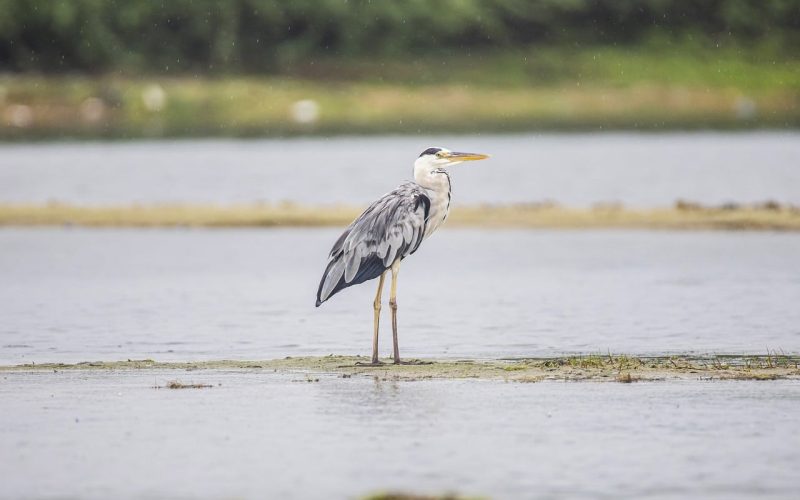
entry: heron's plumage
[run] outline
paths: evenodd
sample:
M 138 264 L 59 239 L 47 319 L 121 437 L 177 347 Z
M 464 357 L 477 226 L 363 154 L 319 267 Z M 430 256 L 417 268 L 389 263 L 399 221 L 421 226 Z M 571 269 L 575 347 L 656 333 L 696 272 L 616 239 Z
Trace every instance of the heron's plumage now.
M 379 365 L 378 344 L 382 291 L 384 283 L 384 273 L 391 268 L 391 285 L 389 301 L 392 317 L 393 358 L 395 364 L 401 364 L 398 342 L 397 321 L 397 277 L 402 259 L 415 252 L 423 241 L 441 226 L 446 219 L 450 208 L 452 184 L 446 167 L 468 161 L 485 160 L 489 155 L 475 153 L 455 152 L 439 147 L 429 147 L 414 162 L 414 181 L 404 183 L 369 206 L 339 237 L 330 252 L 327 265 L 318 288 L 316 300 L 317 307 L 344 288 L 380 277 L 373 306 L 374 314 L 372 365 Z
M 319 285 L 316 304 L 318 306 L 339 291 L 350 286 L 378 277 L 390 267 L 397 259 L 402 259 L 415 252 L 426 235 L 426 227 L 431 208 L 431 201 L 428 190 L 416 183 L 408 181 L 402 184 L 373 203 L 346 229 L 336 242 L 330 252 L 327 266 Z

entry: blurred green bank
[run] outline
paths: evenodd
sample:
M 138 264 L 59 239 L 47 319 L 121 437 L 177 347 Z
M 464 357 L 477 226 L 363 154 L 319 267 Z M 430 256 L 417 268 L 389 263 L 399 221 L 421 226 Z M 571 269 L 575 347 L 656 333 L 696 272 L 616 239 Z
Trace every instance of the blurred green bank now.
M 800 121 L 800 2 L 642 0 L 638 2 L 537 0 L 438 0 L 409 2 L 233 0 L 226 2 L 175 0 L 168 2 L 120 2 L 112 0 L 0 0 L 0 139 L 249 136 L 326 134 L 481 132 L 544 130 L 797 128 Z
M 577 52 L 554 49 L 485 57 L 478 61 L 463 57 L 442 63 L 433 58 L 387 64 L 361 60 L 320 62 L 312 75 L 301 66 L 285 75 L 164 76 L 117 73 L 98 75 L 4 74 L 0 78 L 0 139 L 92 137 L 105 138 L 221 136 L 266 136 L 304 134 L 409 133 L 551 130 L 746 128 L 794 128 L 800 125 L 800 59 L 791 56 L 759 58 L 755 52 L 705 50 L 692 53 L 672 50 L 595 48 Z

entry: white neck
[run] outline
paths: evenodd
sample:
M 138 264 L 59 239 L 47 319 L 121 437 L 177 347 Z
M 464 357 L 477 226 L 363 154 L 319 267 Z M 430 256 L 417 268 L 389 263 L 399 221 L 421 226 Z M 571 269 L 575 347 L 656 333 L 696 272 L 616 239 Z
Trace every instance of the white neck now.
M 415 182 L 428 191 L 431 202 L 429 221 L 426 231 L 425 238 L 431 235 L 444 221 L 447 217 L 449 211 L 451 198 L 451 187 L 450 178 L 446 169 L 420 157 L 415 163 L 414 172 L 414 178 Z
M 415 162 L 414 169 L 414 178 L 415 182 L 425 188 L 439 192 L 443 186 L 443 182 L 445 183 L 444 188 L 446 193 L 450 188 L 449 183 L 449 179 L 444 168 L 424 159 L 426 158 L 420 158 Z

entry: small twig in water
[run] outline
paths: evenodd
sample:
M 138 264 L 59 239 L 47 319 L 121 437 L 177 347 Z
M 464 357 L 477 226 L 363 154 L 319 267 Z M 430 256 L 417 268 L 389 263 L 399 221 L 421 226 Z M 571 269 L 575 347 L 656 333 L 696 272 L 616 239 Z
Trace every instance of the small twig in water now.
M 214 387 L 209 384 L 195 383 L 190 383 L 186 384 L 181 382 L 177 380 L 167 382 L 166 386 L 161 386 L 155 385 L 154 388 L 157 389 L 167 388 L 168 389 L 190 389 L 209 388 Z

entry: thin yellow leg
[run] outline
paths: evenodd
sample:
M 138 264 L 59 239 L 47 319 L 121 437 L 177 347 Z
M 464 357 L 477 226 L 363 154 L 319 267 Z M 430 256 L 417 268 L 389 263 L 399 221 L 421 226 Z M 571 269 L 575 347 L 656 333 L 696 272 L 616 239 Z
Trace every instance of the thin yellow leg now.
M 372 364 L 378 364 L 378 346 L 379 328 L 381 305 L 382 290 L 384 283 L 385 273 L 380 276 L 374 303 L 374 328 L 373 345 Z
M 393 348 L 394 360 L 394 364 L 400 364 L 397 324 L 397 302 L 396 298 L 397 282 L 397 277 L 399 272 L 400 262 L 399 259 L 391 266 L 392 280 L 389 305 L 392 311 Z

